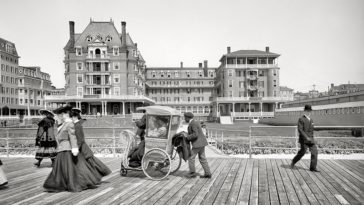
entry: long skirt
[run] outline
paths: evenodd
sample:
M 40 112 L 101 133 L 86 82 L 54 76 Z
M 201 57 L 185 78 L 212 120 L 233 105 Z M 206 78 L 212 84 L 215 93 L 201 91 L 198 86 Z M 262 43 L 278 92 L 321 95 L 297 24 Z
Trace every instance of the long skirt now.
M 74 157 L 70 151 L 63 151 L 58 153 L 55 159 L 54 165 L 52 170 L 48 177 L 44 183 L 43 187 L 48 191 L 53 192 L 67 191 L 72 192 L 78 192 L 83 190 L 87 188 L 87 185 L 81 183 L 81 179 L 79 177 L 79 170 L 77 170 L 76 164 L 78 160 L 78 157 Z
M 89 165 L 94 169 L 92 169 L 94 174 L 97 175 L 99 175 L 103 177 L 109 175 L 111 172 L 111 170 L 102 162 L 97 158 L 94 156 L 93 156 L 87 159 L 88 166 Z
M 2 169 L 2 163 L 0 159 L 0 186 L 8 184 L 7 183 L 7 179 L 5 174 L 3 170 Z

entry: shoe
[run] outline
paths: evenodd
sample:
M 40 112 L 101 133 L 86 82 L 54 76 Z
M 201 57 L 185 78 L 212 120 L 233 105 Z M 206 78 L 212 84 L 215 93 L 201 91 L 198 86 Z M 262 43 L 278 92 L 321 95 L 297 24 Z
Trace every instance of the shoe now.
M 198 175 L 194 172 L 190 172 L 192 173 L 187 174 L 186 177 L 189 178 L 194 178 Z
M 291 162 L 290 167 L 292 169 L 294 169 L 294 164 L 295 163 Z
M 310 169 L 310 171 L 315 172 L 321 172 L 319 170 L 315 169 Z
M 6 183 L 0 184 L 0 187 L 4 186 L 8 184 L 8 182 L 4 182 Z
M 209 179 L 213 176 L 211 174 L 207 175 L 206 174 L 202 176 L 199 177 L 202 178 L 209 178 Z

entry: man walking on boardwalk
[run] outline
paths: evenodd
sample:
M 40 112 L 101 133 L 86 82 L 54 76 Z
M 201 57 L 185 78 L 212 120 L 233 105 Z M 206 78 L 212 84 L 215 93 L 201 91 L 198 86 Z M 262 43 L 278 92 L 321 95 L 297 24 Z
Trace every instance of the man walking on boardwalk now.
M 310 117 L 311 112 L 312 110 L 311 105 L 305 105 L 304 110 L 304 114 L 303 116 L 299 118 L 298 122 L 299 142 L 301 146 L 301 147 L 297 154 L 293 159 L 290 166 L 293 170 L 295 164 L 305 155 L 307 149 L 309 149 L 311 153 L 311 156 L 310 171 L 316 172 L 320 172 L 316 169 L 317 163 L 318 153 L 316 143 L 314 139 L 313 133 L 314 131 L 314 125 L 313 121 Z
M 188 176 L 189 177 L 196 177 L 197 175 L 195 169 L 195 158 L 198 153 L 198 155 L 200 163 L 203 168 L 205 173 L 201 178 L 211 178 L 212 175 L 205 155 L 205 148 L 208 144 L 208 143 L 199 123 L 193 119 L 194 115 L 190 112 L 188 112 L 184 114 L 185 120 L 188 124 L 189 122 L 188 129 L 188 133 L 187 137 L 188 141 L 190 141 L 192 145 L 192 155 L 189 160 L 189 166 L 190 172 Z

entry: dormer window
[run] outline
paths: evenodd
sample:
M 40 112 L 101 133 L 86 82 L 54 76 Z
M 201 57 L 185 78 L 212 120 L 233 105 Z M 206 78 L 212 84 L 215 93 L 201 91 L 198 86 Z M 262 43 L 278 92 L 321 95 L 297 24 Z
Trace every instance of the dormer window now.
M 118 56 L 119 54 L 119 48 L 118 47 L 114 47 L 113 50 L 113 52 L 114 56 Z
M 161 75 L 161 77 L 164 77 L 164 72 L 162 70 Z
M 191 77 L 190 73 L 191 72 L 187 71 L 187 77 Z
M 169 71 L 167 74 L 168 79 L 169 78 L 171 77 L 171 73 Z
M 86 39 L 86 41 L 91 42 L 92 41 L 92 37 L 91 36 L 87 36 Z
M 81 56 L 82 54 L 82 48 L 78 47 L 76 49 L 76 56 Z
M 112 39 L 112 37 L 111 36 L 107 36 L 106 39 L 106 41 L 110 42 Z
M 202 76 L 202 71 L 198 71 L 198 74 L 201 78 Z
M 175 71 L 175 77 L 179 77 L 179 75 L 178 71 Z
M 156 74 L 154 70 L 152 73 L 152 76 L 153 78 L 156 77 Z

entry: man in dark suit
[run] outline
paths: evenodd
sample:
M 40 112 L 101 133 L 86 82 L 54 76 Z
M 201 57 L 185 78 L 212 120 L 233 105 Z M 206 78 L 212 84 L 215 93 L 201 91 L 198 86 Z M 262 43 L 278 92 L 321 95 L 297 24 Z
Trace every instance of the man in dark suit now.
M 199 123 L 193 119 L 194 115 L 190 112 L 188 112 L 184 114 L 185 120 L 189 124 L 188 129 L 188 134 L 186 138 L 191 142 L 192 146 L 192 151 L 191 149 L 192 154 L 189 160 L 189 166 L 190 172 L 188 176 L 189 177 L 196 177 L 197 175 L 195 171 L 195 158 L 198 153 L 198 155 L 200 163 L 203 168 L 205 173 L 201 178 L 211 178 L 212 175 L 205 155 L 205 148 L 208 144 L 208 143 Z
M 299 142 L 301 146 L 300 150 L 297 154 L 293 159 L 291 163 L 291 168 L 294 168 L 294 166 L 305 154 L 308 148 L 310 150 L 311 154 L 311 158 L 310 171 L 316 172 L 320 172 L 316 169 L 317 163 L 318 153 L 317 148 L 313 133 L 314 133 L 314 125 L 313 121 L 310 117 L 310 114 L 312 110 L 311 105 L 305 105 L 304 110 L 304 114 L 303 116 L 299 118 L 298 122 Z

